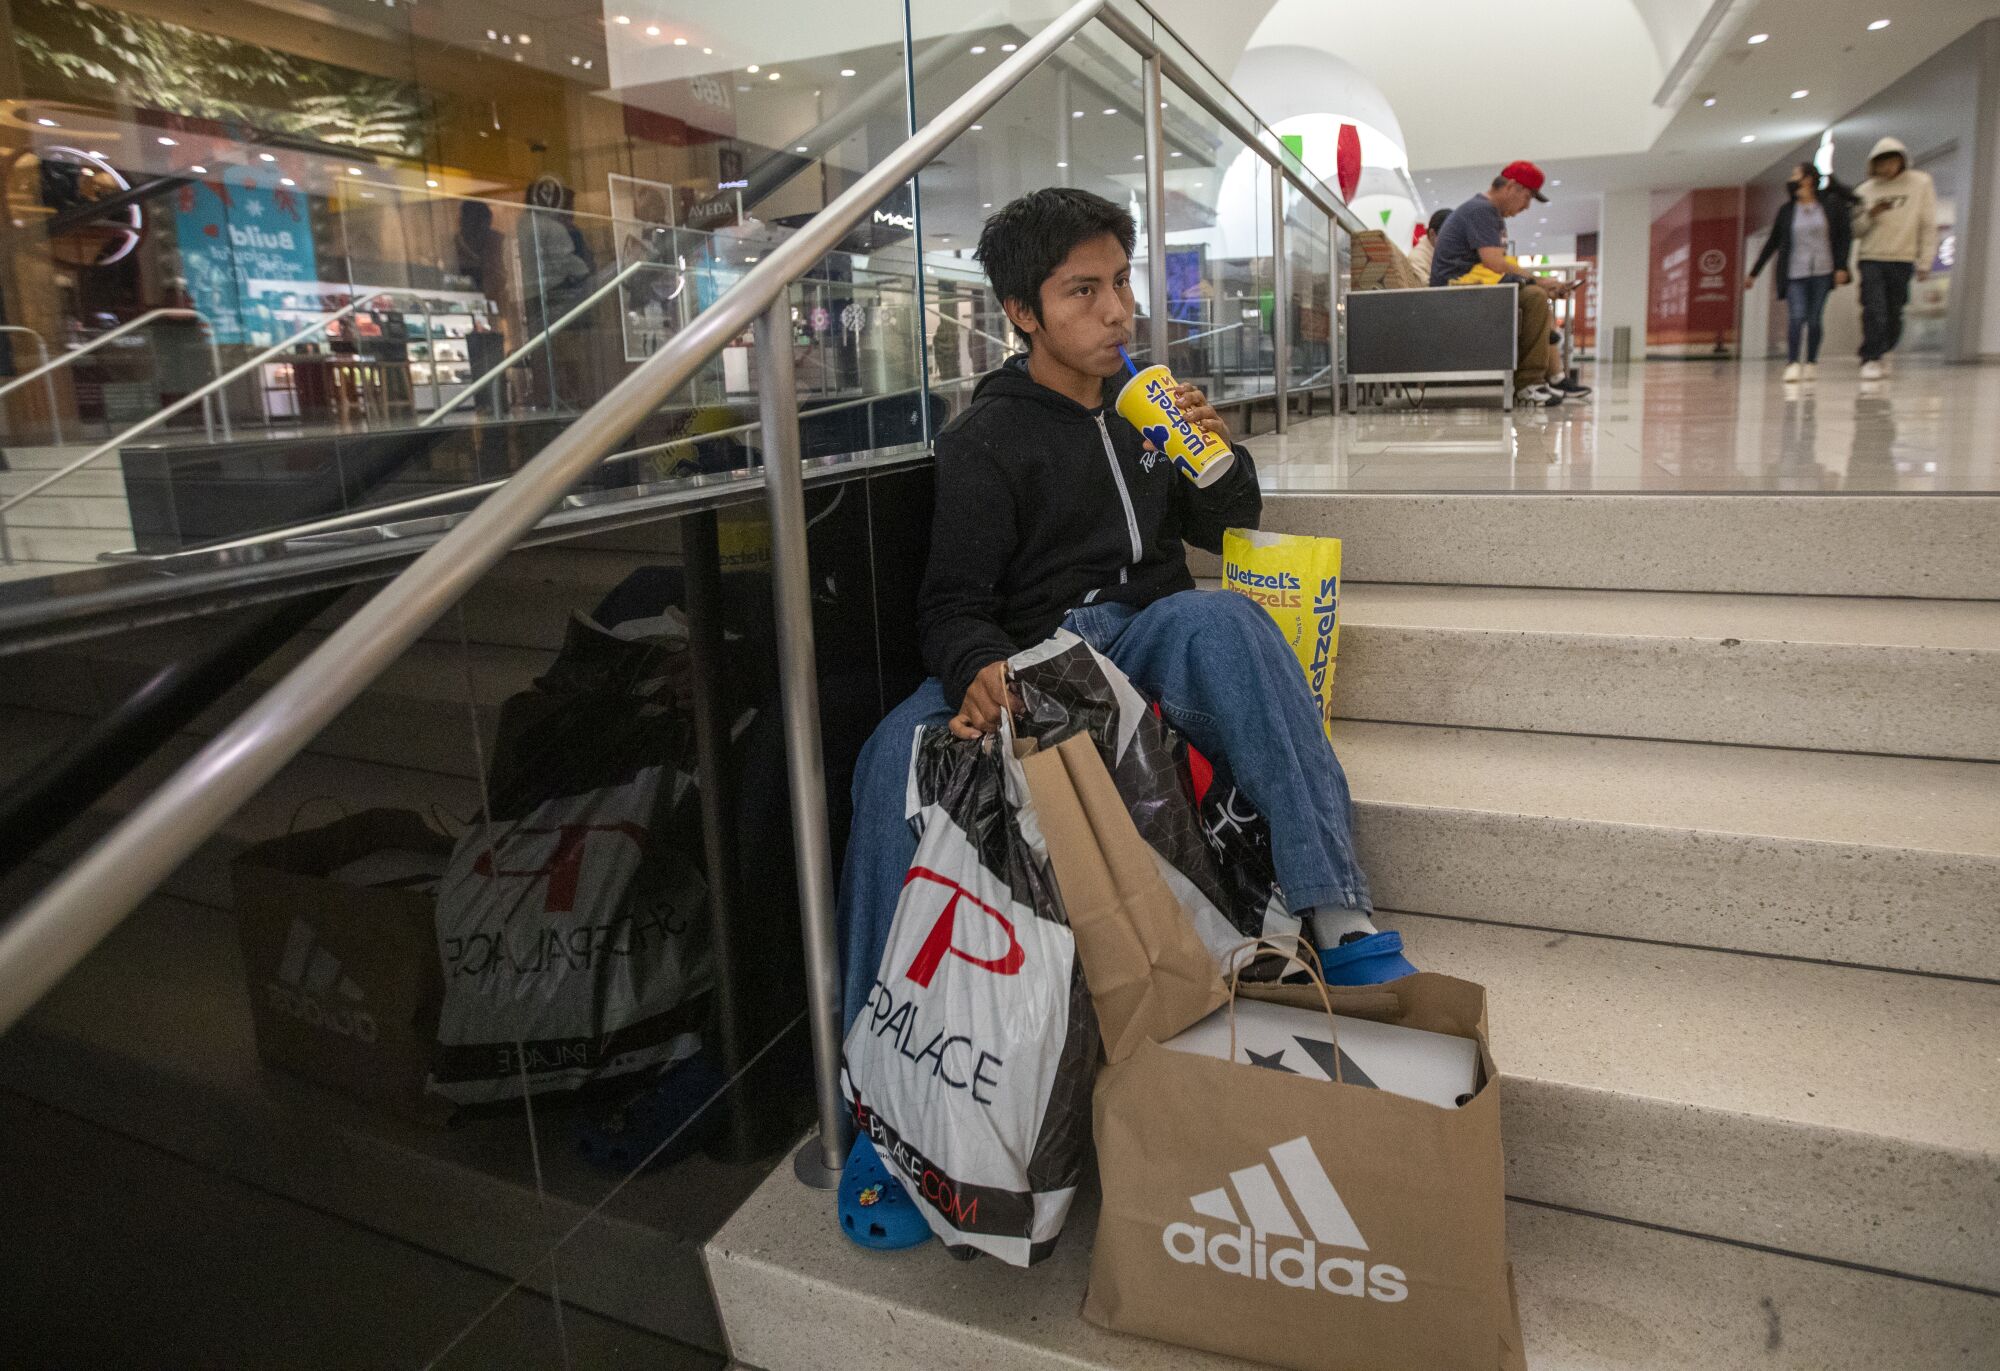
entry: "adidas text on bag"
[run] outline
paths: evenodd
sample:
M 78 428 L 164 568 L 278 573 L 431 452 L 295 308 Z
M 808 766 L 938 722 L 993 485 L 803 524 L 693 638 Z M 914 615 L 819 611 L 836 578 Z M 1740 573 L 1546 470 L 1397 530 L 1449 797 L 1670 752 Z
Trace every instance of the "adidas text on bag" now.
M 1192 1196 L 1188 1202 L 1195 1214 L 1225 1225 L 1212 1233 L 1207 1226 L 1183 1221 L 1168 1224 L 1161 1235 L 1167 1254 L 1178 1262 L 1291 1287 L 1397 1303 L 1408 1297 L 1404 1273 L 1396 1267 L 1340 1255 L 1319 1256 L 1321 1247 L 1367 1250 L 1367 1245 L 1307 1137 L 1301 1136 L 1269 1149 L 1271 1167 L 1262 1163 L 1230 1173 L 1230 1182 L 1242 1204 L 1241 1218 L 1227 1185 Z M 1282 1177 L 1311 1237 L 1304 1237 L 1273 1176 L 1272 1165 Z

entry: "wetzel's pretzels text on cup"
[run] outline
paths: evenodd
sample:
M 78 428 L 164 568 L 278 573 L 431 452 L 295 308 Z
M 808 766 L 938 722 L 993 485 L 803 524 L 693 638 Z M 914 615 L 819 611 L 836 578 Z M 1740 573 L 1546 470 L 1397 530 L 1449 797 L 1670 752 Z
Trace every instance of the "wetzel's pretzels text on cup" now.
M 1197 487 L 1205 488 L 1221 478 L 1233 466 L 1234 452 L 1222 439 L 1190 422 L 1173 399 L 1177 383 L 1166 366 L 1157 364 L 1136 372 L 1120 391 L 1116 401 L 1117 411 L 1128 420 Z

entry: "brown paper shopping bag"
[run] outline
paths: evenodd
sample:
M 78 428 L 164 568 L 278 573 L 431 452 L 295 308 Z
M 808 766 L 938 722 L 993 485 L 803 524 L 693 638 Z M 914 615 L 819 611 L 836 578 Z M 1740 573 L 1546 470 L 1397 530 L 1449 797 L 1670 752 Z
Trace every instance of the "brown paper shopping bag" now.
M 1421 973 L 1389 985 L 1348 992 L 1311 987 L 1244 987 L 1243 996 L 1473 1038 L 1480 1043 L 1481 1087 L 1467 1105 L 1450 1110 L 1366 1086 L 1327 1082 L 1143 1043 L 1125 1060 L 1100 1071 L 1093 1115 L 1104 1199 L 1084 1317 L 1106 1327 L 1306 1371 L 1483 1371 L 1522 1364 L 1506 1259 L 1498 1084 L 1486 1043 L 1483 989 L 1473 983 Z
M 1021 763 L 1098 1018 L 1107 1060 L 1121 1062 L 1143 1042 L 1164 1040 L 1207 1016 L 1228 999 L 1216 962 L 1160 873 L 1156 855 L 1138 832 L 1090 736 L 1078 733 L 1051 750 L 1027 755 Z

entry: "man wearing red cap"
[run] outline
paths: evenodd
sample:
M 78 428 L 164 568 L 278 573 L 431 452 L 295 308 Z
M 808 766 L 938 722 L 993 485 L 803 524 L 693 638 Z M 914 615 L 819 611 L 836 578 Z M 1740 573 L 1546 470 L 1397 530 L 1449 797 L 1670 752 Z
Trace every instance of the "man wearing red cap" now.
M 1570 394 L 1546 385 L 1550 339 L 1550 297 L 1567 295 L 1574 285 L 1539 279 L 1520 272 L 1505 251 L 1505 220 L 1525 210 L 1532 201 L 1544 202 L 1544 172 L 1532 162 L 1516 161 L 1506 165 L 1487 191 L 1473 197 L 1456 208 L 1438 235 L 1432 258 L 1431 286 L 1518 283 L 1519 345 L 1514 382 L 1518 402 L 1541 405 L 1557 405 Z M 1576 387 L 1578 398 L 1588 388 Z

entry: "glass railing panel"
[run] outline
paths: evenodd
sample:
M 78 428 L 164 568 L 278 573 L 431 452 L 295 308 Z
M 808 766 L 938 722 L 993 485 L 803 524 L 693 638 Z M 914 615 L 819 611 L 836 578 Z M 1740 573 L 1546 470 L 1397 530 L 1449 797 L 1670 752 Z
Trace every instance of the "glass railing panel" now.
M 1031 74 L 919 177 L 932 380 L 942 409 L 955 410 L 970 391 L 965 382 L 998 363 L 1020 343 L 974 255 L 985 218 L 1027 191 L 1060 185 L 1090 190 L 1129 210 L 1145 236 L 1145 145 L 1141 64 L 1133 48 L 1101 25 L 1092 23 Z M 930 119 L 1025 40 L 1018 8 L 998 5 L 966 11 L 938 0 L 919 0 L 914 6 L 917 122 Z M 1143 255 L 1134 263 L 1133 285 L 1141 311 L 1132 345 L 1143 353 L 1148 290 Z
M 1286 186 L 1284 239 L 1287 265 L 1290 364 L 1288 383 L 1294 391 L 1310 387 L 1330 387 L 1334 384 L 1331 353 L 1332 265 L 1331 221 L 1325 212 L 1290 185 Z

